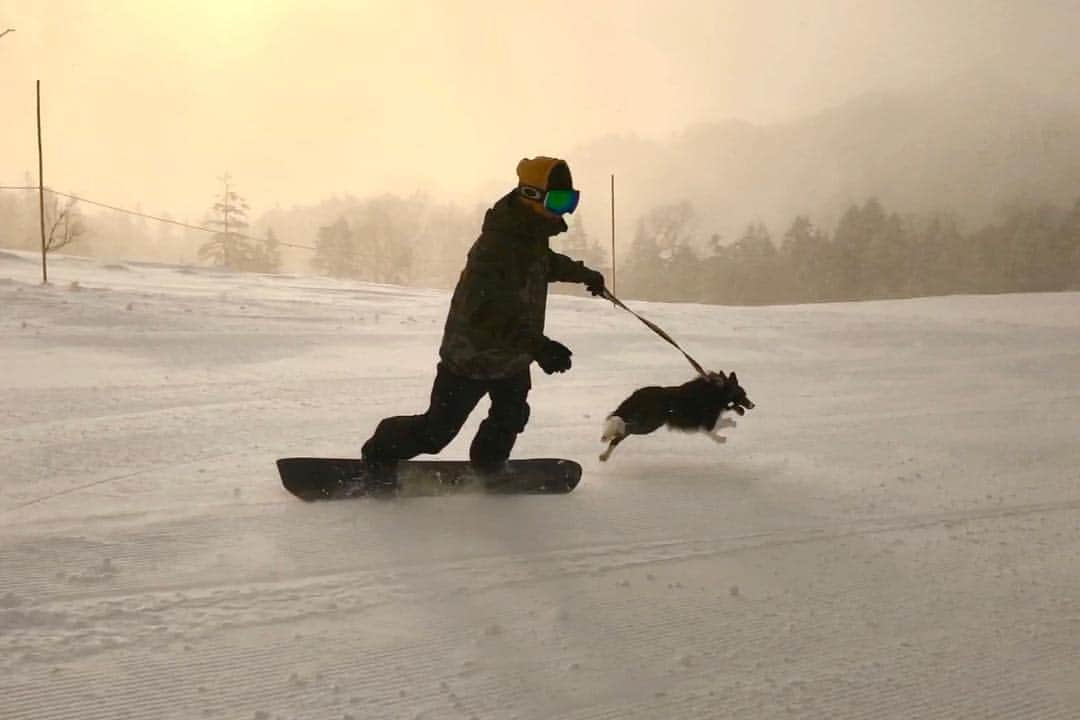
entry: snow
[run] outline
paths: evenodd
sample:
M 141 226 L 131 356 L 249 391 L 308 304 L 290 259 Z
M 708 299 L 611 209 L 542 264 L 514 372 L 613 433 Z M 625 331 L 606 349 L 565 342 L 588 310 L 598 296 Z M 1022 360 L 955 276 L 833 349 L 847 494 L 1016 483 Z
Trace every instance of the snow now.
M 2 252 L 0 260 L 0 707 L 1 718 L 733 718 L 1078 718 L 1080 705 L 1080 294 L 986 296 L 764 308 L 631 303 L 711 368 L 736 371 L 756 405 L 719 446 L 703 437 L 664 432 L 628 439 L 606 464 L 597 460 L 605 415 L 639 385 L 681 383 L 693 374 L 683 359 L 630 316 L 599 300 L 553 296 L 547 331 L 574 350 L 574 369 L 562 376 L 534 375 L 531 422 L 515 454 L 575 457 L 586 467 L 582 485 L 568 496 L 420 498 L 304 505 L 281 491 L 272 461 L 288 454 L 355 454 L 381 416 L 422 411 L 432 378 L 448 293 L 293 276 L 267 276 L 57 257 L 42 288 L 32 254 Z M 464 458 L 482 409 L 443 455 Z

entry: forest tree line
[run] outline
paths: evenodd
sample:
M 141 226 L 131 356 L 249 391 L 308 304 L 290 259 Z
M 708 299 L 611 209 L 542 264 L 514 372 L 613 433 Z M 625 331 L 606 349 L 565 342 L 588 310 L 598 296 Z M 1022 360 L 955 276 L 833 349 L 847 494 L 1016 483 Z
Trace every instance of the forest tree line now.
M 803 215 L 794 219 L 777 241 L 761 223 L 750 223 L 734 242 L 725 243 L 715 234 L 703 243 L 691 234 L 693 211 L 687 204 L 656 208 L 641 219 L 625 261 L 620 261 L 620 295 L 642 299 L 744 305 L 878 299 L 953 294 L 1080 290 L 1080 199 L 1068 210 L 1048 205 L 1017 205 L 1002 211 L 996 221 L 966 233 L 953 215 L 942 213 L 918 217 L 889 212 L 874 198 L 845 211 L 830 234 Z
M 901 215 L 872 198 L 845 211 L 830 232 L 805 216 L 796 217 L 778 238 L 762 223 L 750 223 L 734 241 L 702 232 L 689 203 L 653 207 L 638 220 L 633 238 L 619 248 L 616 291 L 622 298 L 722 304 L 762 304 L 860 300 L 949 294 L 1080 290 L 1080 200 L 1067 209 L 1045 204 L 1015 204 L 978 229 L 965 230 L 953 214 Z M 201 220 L 215 230 L 210 234 L 130 216 L 106 213 L 83 217 L 77 205 L 53 203 L 46 213 L 68 212 L 68 219 L 52 228 L 78 227 L 78 235 L 63 252 L 224 267 L 235 270 L 275 272 L 283 269 L 365 281 L 442 288 L 453 286 L 479 229 L 485 209 L 437 203 L 422 195 L 333 198 L 315 206 L 266 212 L 256 221 L 249 221 L 247 202 L 227 186 Z M 0 246 L 34 249 L 39 245 L 36 193 L 0 193 Z M 553 239 L 552 247 L 610 275 L 610 256 L 598 236 L 590 234 L 579 218 L 569 216 L 570 231 Z M 289 262 L 284 264 L 282 244 L 289 245 Z

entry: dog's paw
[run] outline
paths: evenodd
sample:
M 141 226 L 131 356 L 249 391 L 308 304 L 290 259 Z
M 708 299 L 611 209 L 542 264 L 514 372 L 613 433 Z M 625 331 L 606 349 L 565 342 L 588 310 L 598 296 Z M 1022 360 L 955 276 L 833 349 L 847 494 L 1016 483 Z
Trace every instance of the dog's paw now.
M 735 420 L 728 418 L 722 418 L 717 425 L 717 429 L 730 428 L 737 428 L 737 423 Z
M 727 437 L 722 435 L 710 434 L 709 437 L 717 443 L 722 444 L 727 443 Z

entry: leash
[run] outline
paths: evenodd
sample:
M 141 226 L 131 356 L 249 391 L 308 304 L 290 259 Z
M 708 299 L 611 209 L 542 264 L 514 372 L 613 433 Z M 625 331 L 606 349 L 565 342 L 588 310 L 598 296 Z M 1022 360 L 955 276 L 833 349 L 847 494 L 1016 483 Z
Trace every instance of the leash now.
M 699 374 L 704 378 L 708 379 L 708 374 L 705 369 L 680 346 L 671 336 L 658 326 L 628 307 L 616 297 L 605 287 L 601 295 L 618 307 L 630 313 L 654 332 L 682 353 L 682 354 Z

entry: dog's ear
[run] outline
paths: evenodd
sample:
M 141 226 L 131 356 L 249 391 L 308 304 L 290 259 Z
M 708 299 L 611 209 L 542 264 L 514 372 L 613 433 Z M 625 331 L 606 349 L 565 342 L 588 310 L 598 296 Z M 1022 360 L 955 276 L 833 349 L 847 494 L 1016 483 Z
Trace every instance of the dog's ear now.
M 735 371 L 733 371 L 727 378 L 730 383 L 738 385 L 738 380 Z
M 710 373 L 711 379 L 716 383 L 720 385 L 727 384 L 728 378 L 721 369 L 717 371 Z

